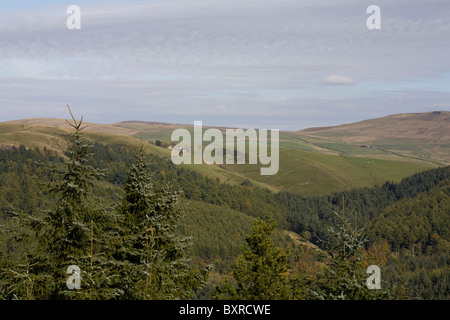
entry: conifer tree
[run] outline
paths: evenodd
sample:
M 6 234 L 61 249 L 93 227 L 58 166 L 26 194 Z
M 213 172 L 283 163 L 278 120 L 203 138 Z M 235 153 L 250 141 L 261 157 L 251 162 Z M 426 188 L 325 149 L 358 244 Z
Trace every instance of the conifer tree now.
M 271 219 L 267 222 L 260 219 L 256 219 L 253 226 L 252 233 L 246 237 L 247 248 L 241 248 L 242 254 L 237 258 L 233 274 L 233 283 L 226 279 L 221 287 L 215 287 L 216 298 L 221 299 L 266 300 L 290 299 L 290 294 L 289 283 L 287 275 L 288 269 L 288 253 L 283 251 L 281 248 L 274 246 L 271 236 L 276 227 L 276 223 Z
M 53 293 L 57 299 L 61 294 L 85 298 L 92 297 L 92 290 L 87 297 L 85 291 L 67 291 L 64 280 L 67 279 L 66 268 L 71 265 L 78 265 L 82 272 L 81 276 L 85 287 L 91 285 L 87 279 L 92 279 L 93 247 L 94 220 L 99 213 L 92 209 L 91 201 L 94 182 L 101 179 L 103 173 L 89 164 L 90 144 L 81 138 L 81 131 L 87 127 L 82 127 L 83 119 L 77 121 L 69 108 L 73 123 L 68 122 L 74 130 L 75 141 L 73 146 L 68 149 L 67 155 L 69 159 L 62 168 L 54 167 L 53 171 L 58 180 L 49 191 L 56 195 L 57 201 L 56 209 L 48 211 L 44 219 L 45 226 L 41 235 L 42 248 L 50 272 L 56 284 Z
M 180 204 L 180 193 L 172 190 L 169 184 L 158 190 L 154 188 L 151 175 L 144 160 L 143 147 L 141 146 L 139 158 L 129 171 L 126 181 L 123 187 L 125 194 L 117 209 L 123 222 L 120 232 L 122 237 L 115 254 L 115 259 L 122 262 L 120 270 L 121 274 L 120 281 L 117 285 L 122 293 L 121 298 L 128 299 L 150 300 L 185 299 L 191 297 L 195 290 L 199 289 L 206 283 L 209 267 L 197 270 L 191 268 L 187 257 L 188 249 L 192 243 L 190 238 L 175 236 L 175 230 L 183 214 L 183 210 Z
M 50 187 L 50 193 L 56 198 L 56 204 L 53 209 L 45 211 L 42 216 L 35 216 L 18 212 L 13 213 L 14 217 L 20 221 L 23 229 L 17 232 L 17 237 L 21 240 L 31 239 L 37 242 L 34 247 L 26 256 L 26 263 L 11 267 L 9 271 L 15 277 L 10 281 L 14 284 L 17 279 L 22 279 L 23 283 L 27 283 L 26 290 L 18 290 L 21 286 L 11 285 L 11 294 L 18 299 L 27 299 L 31 297 L 38 299 L 90 299 L 99 298 L 97 292 L 93 292 L 94 250 L 94 232 L 102 234 L 97 223 L 104 220 L 102 211 L 93 208 L 92 199 L 92 189 L 96 181 L 101 179 L 103 173 L 89 164 L 90 144 L 82 139 L 81 135 L 83 118 L 77 122 L 68 106 L 73 122 L 67 122 L 74 130 L 74 144 L 65 152 L 68 159 L 64 164 L 50 167 L 54 181 Z M 81 285 L 80 289 L 70 291 L 67 285 L 67 270 L 69 266 L 76 266 L 80 269 Z M 33 293 L 29 293 L 32 287 Z
M 368 241 L 364 233 L 364 228 L 357 229 L 356 217 L 355 213 L 355 222 L 353 226 L 345 216 L 345 206 L 343 200 L 342 209 L 342 213 L 334 212 L 340 222 L 339 230 L 330 229 L 333 241 L 328 243 L 330 258 L 329 266 L 320 271 L 315 282 L 310 290 L 312 299 L 329 300 L 356 300 L 385 299 L 389 297 L 389 291 L 384 288 L 380 290 L 372 290 L 367 287 L 366 281 L 369 276 L 366 272 L 366 267 L 363 261 L 362 249 L 367 241 Z

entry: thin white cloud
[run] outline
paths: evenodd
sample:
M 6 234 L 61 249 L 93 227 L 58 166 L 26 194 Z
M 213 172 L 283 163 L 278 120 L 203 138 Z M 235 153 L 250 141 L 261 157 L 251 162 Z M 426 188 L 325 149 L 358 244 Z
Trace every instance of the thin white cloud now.
M 336 75 L 338 74 L 334 74 L 328 76 L 324 79 L 325 83 L 329 84 L 346 85 L 351 85 L 355 84 L 355 82 L 352 78 L 344 76 Z

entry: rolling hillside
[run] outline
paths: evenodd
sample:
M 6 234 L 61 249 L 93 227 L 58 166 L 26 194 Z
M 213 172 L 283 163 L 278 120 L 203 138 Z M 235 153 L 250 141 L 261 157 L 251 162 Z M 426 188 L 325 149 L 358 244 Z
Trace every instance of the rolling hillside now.
M 230 184 L 240 184 L 247 180 L 253 184 L 264 187 L 274 192 L 283 191 L 295 192 L 306 196 L 327 194 L 331 192 L 371 186 L 382 183 L 388 180 L 396 182 L 417 172 L 447 164 L 450 159 L 450 112 L 441 111 L 416 114 L 401 114 L 332 127 L 307 129 L 295 132 L 280 132 L 280 170 L 275 176 L 261 176 L 259 173 L 260 165 L 186 165 L 189 169 Z M 170 159 L 170 150 L 153 145 L 156 140 L 170 142 L 171 133 L 177 128 L 186 128 L 192 131 L 192 125 L 173 124 L 141 121 L 126 121 L 113 124 L 103 124 L 87 123 L 86 137 L 99 142 L 138 145 L 141 138 L 152 143 L 146 144 L 149 152 L 164 158 Z M 67 122 L 63 119 L 24 119 L 0 123 L 0 144 L 4 146 L 14 145 L 39 146 L 61 151 L 67 147 Z

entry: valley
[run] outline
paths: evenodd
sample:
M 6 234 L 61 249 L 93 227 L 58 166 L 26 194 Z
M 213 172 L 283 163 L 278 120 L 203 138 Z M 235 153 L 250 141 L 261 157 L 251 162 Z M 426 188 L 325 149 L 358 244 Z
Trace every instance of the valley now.
M 193 130 L 192 126 L 149 122 L 128 121 L 115 124 L 86 123 L 83 139 L 92 143 L 92 165 L 106 172 L 103 180 L 95 183 L 95 204 L 111 209 L 124 195 L 122 188 L 142 145 L 152 176 L 153 188 L 162 188 L 165 183 L 170 183 L 173 189 L 182 191 L 185 214 L 176 230 L 177 234 L 192 237 L 193 245 L 188 252 L 194 266 L 212 264 L 215 268 L 210 272 L 208 288 L 198 296 L 209 298 L 210 290 L 230 274 L 255 221 L 272 217 L 279 226 L 271 236 L 277 247 L 293 250 L 294 255 L 289 260 L 292 275 L 302 274 L 316 278 L 318 270 L 326 265 L 329 257 L 323 241 L 330 238 L 329 227 L 338 225 L 335 212 L 354 216 L 354 226 L 367 226 L 370 241 L 364 249 L 365 261 L 383 265 L 383 274 L 392 286 L 398 274 L 414 280 L 413 290 L 421 296 L 445 297 L 447 268 L 442 262 L 448 252 L 450 241 L 448 230 L 449 171 L 447 166 L 448 136 L 435 137 L 429 130 L 423 135 L 417 134 L 411 143 L 399 147 L 399 139 L 406 139 L 391 129 L 391 138 L 386 135 L 387 127 L 378 137 L 359 128 L 362 124 L 353 124 L 330 128 L 308 129 L 297 132 L 280 132 L 280 171 L 274 176 L 261 176 L 258 165 L 222 164 L 218 165 L 196 164 L 174 165 L 170 158 L 171 151 L 167 149 L 172 131 L 178 128 Z M 70 158 L 66 149 L 74 143 L 73 134 L 65 119 L 25 119 L 0 123 L 0 169 L 2 176 L 0 183 L 1 222 L 5 225 L 14 224 L 9 218 L 11 207 L 38 217 L 54 202 L 40 185 L 50 177 L 35 162 L 63 163 Z M 440 283 L 436 289 L 420 280 L 423 274 L 411 269 L 395 272 L 398 265 L 409 261 L 422 264 L 427 276 Z M 7 253 L 8 259 L 21 259 L 23 248 L 3 234 L 0 251 Z M 448 123 L 448 113 L 439 113 L 443 118 L 430 114 L 438 124 L 429 126 L 436 129 L 435 136 L 446 130 L 441 122 Z M 405 131 L 410 130 L 392 120 L 394 116 L 387 119 L 389 126 Z M 413 207 L 420 208 L 421 215 L 412 215 L 410 211 Z M 417 119 L 408 123 L 417 128 L 421 125 Z M 374 131 L 370 120 L 363 127 Z M 431 121 L 429 115 L 413 116 Z M 409 230 L 402 228 L 400 221 L 409 226 Z M 427 156 L 421 156 L 422 150 L 428 150 Z M 379 118 L 374 123 L 384 123 Z

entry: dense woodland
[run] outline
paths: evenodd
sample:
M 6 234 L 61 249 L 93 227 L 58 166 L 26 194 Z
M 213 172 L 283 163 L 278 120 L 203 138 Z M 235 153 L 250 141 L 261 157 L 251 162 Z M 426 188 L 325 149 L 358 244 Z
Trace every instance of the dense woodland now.
M 309 197 L 283 192 L 276 194 L 248 183 L 233 186 L 175 165 L 170 161 L 145 153 L 145 142 L 140 149 L 119 145 L 105 145 L 83 139 L 80 123 L 74 120 L 73 146 L 62 156 L 48 150 L 30 149 L 23 147 L 0 149 L 0 299 L 432 299 L 448 299 L 450 295 L 450 225 L 450 166 L 418 173 L 397 183 L 387 182 L 380 186 L 337 193 L 321 197 Z M 367 265 L 379 265 L 382 273 L 382 290 L 369 290 L 365 285 Z M 80 290 L 69 290 L 66 285 L 68 265 L 80 266 L 82 283 Z

